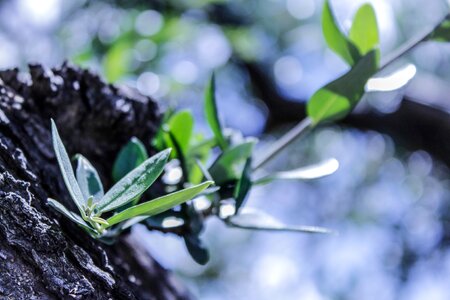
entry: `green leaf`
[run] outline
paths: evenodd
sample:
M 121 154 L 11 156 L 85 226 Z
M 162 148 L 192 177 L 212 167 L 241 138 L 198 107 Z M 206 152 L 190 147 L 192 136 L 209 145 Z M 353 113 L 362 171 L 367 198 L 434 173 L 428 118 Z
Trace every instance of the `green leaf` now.
M 235 203 L 236 208 L 236 212 L 239 211 L 239 210 L 252 186 L 251 175 L 250 173 L 252 168 L 251 167 L 251 158 L 247 159 L 247 160 L 240 178 L 237 184 L 235 189 L 234 196 L 236 204 Z
M 148 155 L 144 145 L 138 138 L 132 137 L 128 143 L 121 149 L 114 163 L 112 174 L 114 182 L 117 182 L 121 179 L 127 174 L 142 163 L 147 159 L 148 159 Z
M 296 179 L 304 180 L 308 180 L 315 179 L 330 175 L 334 173 L 339 167 L 339 163 L 336 159 L 332 158 L 314 165 L 299 168 L 292 170 L 273 173 L 261 178 L 254 181 L 254 184 L 265 184 L 270 182 L 274 180 L 287 180 L 291 179 L 298 180 Z
M 338 26 L 335 18 L 332 12 L 329 1 L 326 0 L 323 7 L 322 16 L 322 29 L 325 40 L 329 48 L 332 50 L 348 63 L 351 66 L 355 64 L 359 60 L 361 55 L 359 54 L 358 50 L 354 44 L 342 33 Z
M 99 200 L 103 197 L 104 193 L 103 186 L 96 170 L 88 160 L 82 155 L 78 154 L 77 157 L 77 161 L 76 178 L 82 193 L 85 200 L 84 204 L 87 208 L 87 199 L 92 195 L 95 201 L 95 202 Z
M 97 210 L 101 213 L 113 210 L 128 203 L 140 195 L 152 185 L 155 180 L 159 177 L 163 170 L 172 149 L 167 149 L 153 156 L 131 171 L 111 188 L 98 203 Z
M 187 250 L 191 256 L 197 263 L 201 265 L 205 265 L 209 260 L 210 259 L 208 250 L 201 240 L 200 240 L 198 236 L 193 234 L 189 234 L 191 235 L 185 235 L 184 238 Z
M 135 217 L 143 215 L 148 216 L 156 215 L 183 203 L 191 199 L 208 187 L 213 182 L 208 181 L 201 184 L 188 188 L 166 195 L 144 203 L 134 206 L 123 211 L 107 219 L 107 221 L 111 226 L 113 225 Z
M 377 65 L 379 60 L 379 52 L 378 48 L 379 42 L 379 35 L 377 21 L 375 13 L 373 8 L 371 4 L 367 3 L 359 8 L 355 15 L 349 34 L 349 38 L 358 49 L 361 55 L 365 55 L 370 51 L 376 49 L 377 53 Z
M 64 216 L 70 220 L 75 223 L 89 233 L 93 235 L 97 234 L 96 233 L 95 230 L 88 225 L 80 216 L 70 211 L 63 205 L 59 202 L 53 199 L 49 198 L 48 199 L 48 204 L 59 212 Z
M 312 226 L 289 226 L 284 224 L 278 220 L 264 212 L 254 209 L 243 209 L 240 213 L 227 218 L 225 221 L 227 225 L 238 228 L 255 230 L 274 231 L 298 232 L 305 233 L 328 233 L 334 233 L 333 231 L 325 228 Z
M 450 41 L 450 15 L 447 15 L 447 16 L 438 27 L 434 29 L 432 33 L 430 34 L 428 39 L 440 42 L 446 42 Z
M 339 78 L 320 89 L 313 95 L 307 104 L 307 113 L 313 122 L 313 126 L 324 121 L 331 121 L 345 117 L 361 99 L 364 93 L 364 87 L 368 80 L 377 72 L 376 51 L 372 50 L 366 55 L 348 72 Z
M 219 147 L 223 150 L 227 148 L 227 143 L 223 135 L 222 127 L 219 120 L 216 100 L 215 93 L 215 77 L 214 73 L 213 73 L 207 86 L 205 92 L 205 112 L 207 121 L 218 143 Z
M 256 140 L 250 139 L 243 143 L 230 148 L 224 151 L 212 165 L 209 169 L 209 172 L 218 186 L 229 181 L 234 180 L 238 180 L 240 177 L 244 168 L 247 159 L 251 156 L 253 149 Z
M 53 145 L 57 160 L 65 183 L 70 195 L 75 203 L 80 212 L 84 211 L 84 203 L 88 200 L 84 198 L 74 174 L 71 163 L 63 143 L 60 137 L 55 123 L 52 118 L 51 122 L 52 134 Z
M 178 143 L 181 151 L 182 151 L 181 155 L 186 155 L 190 146 L 191 139 L 193 131 L 194 124 L 194 120 L 192 114 L 189 110 L 183 110 L 176 113 L 171 117 L 167 123 L 168 131 L 170 131 L 173 136 Z M 167 144 L 170 147 L 172 147 L 169 140 Z

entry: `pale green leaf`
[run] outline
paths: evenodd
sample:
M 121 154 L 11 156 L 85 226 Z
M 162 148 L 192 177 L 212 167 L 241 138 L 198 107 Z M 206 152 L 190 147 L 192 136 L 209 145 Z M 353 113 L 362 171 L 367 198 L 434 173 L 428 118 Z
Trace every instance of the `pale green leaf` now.
M 177 112 L 169 119 L 167 123 L 168 131 L 170 131 L 173 136 L 178 143 L 182 153 L 177 155 L 187 156 L 186 155 L 190 146 L 191 139 L 193 131 L 194 123 L 194 119 L 191 112 L 188 110 L 182 110 Z M 166 142 L 169 147 L 172 147 L 170 139 L 166 139 Z
M 74 174 L 70 160 L 63 143 L 60 137 L 55 123 L 52 118 L 51 122 L 52 134 L 53 145 L 56 156 L 64 181 L 69 192 L 78 209 L 81 211 L 84 211 L 84 203 L 88 200 L 84 198 Z
M 119 223 L 132 218 L 145 215 L 149 217 L 163 212 L 174 207 L 183 203 L 190 200 L 209 186 L 214 182 L 208 181 L 201 184 L 178 191 L 155 199 L 132 207 L 110 217 L 107 221 L 111 226 L 115 224 Z
M 97 210 L 102 213 L 113 210 L 126 204 L 134 199 L 148 189 L 163 171 L 171 150 L 167 149 L 153 156 L 131 171 L 111 188 L 98 203 Z
M 99 200 L 103 197 L 104 193 L 103 186 L 101 182 L 100 178 L 96 170 L 88 160 L 82 155 L 78 154 L 77 157 L 77 161 L 76 178 L 82 193 L 85 201 L 84 204 L 87 208 L 87 201 L 90 196 L 93 196 L 95 202 Z

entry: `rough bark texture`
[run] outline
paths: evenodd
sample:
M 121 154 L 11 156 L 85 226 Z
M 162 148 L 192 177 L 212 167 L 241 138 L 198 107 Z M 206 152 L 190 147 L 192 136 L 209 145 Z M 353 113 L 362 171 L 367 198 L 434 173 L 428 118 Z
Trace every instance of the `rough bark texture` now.
M 132 237 L 126 237 L 113 246 L 107 246 L 91 239 L 76 226 L 67 221 L 46 204 L 47 196 L 57 199 L 72 210 L 76 209 L 69 197 L 58 168 L 51 144 L 50 118 L 54 119 L 70 155 L 81 152 L 97 167 L 106 186 L 110 186 L 109 176 L 114 158 L 120 148 L 133 135 L 147 142 L 154 133 L 159 121 L 159 116 L 155 102 L 132 91 L 125 91 L 104 83 L 96 76 L 86 71 L 65 65 L 57 69 L 45 69 L 40 66 L 30 66 L 30 74 L 19 74 L 17 70 L 0 71 L 0 299 L 185 299 L 189 297 L 188 293 L 174 281 L 170 274 L 151 258 Z

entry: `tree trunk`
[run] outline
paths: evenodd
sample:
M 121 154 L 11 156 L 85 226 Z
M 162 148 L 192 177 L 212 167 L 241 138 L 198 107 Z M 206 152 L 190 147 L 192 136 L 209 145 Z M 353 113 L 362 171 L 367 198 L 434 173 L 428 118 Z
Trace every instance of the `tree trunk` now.
M 137 240 L 130 236 L 124 237 L 113 246 L 107 246 L 90 238 L 76 226 L 65 219 L 46 204 L 47 197 L 55 198 L 72 210 L 76 211 L 63 182 L 52 147 L 50 128 L 50 118 L 54 119 L 70 155 L 81 152 L 94 164 L 107 187 L 111 185 L 110 176 L 112 163 L 120 147 L 129 140 L 131 136 L 136 136 L 148 143 L 158 126 L 159 118 L 158 108 L 155 102 L 132 91 L 106 84 L 90 72 L 65 65 L 57 69 L 45 69 L 40 66 L 30 66 L 30 74 L 24 74 L 11 70 L 0 72 L 0 299 L 185 299 L 190 298 L 188 292 L 175 281 L 171 275 L 149 256 Z

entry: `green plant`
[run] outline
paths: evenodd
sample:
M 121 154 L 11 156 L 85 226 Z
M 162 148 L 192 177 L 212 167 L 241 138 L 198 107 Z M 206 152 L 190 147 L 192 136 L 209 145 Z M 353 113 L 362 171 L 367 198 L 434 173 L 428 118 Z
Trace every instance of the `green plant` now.
M 105 194 L 97 172 L 87 159 L 80 155 L 76 156 L 78 164 L 75 177 L 69 157 L 59 135 L 56 125 L 52 119 L 52 128 L 53 144 L 59 166 L 65 183 L 71 197 L 78 209 L 80 215 L 70 211 L 59 202 L 49 198 L 48 203 L 66 217 L 75 223 L 88 233 L 94 238 L 107 242 L 112 242 L 117 235 L 132 225 L 154 215 L 164 212 L 193 198 L 209 186 L 213 182 L 207 181 L 140 204 L 135 204 L 123 209 L 127 205 L 140 197 L 153 183 L 163 171 L 171 150 L 167 149 L 141 162 L 136 159 L 136 166 L 128 172 L 110 189 Z M 114 213 L 106 219 L 101 216 L 109 212 Z

